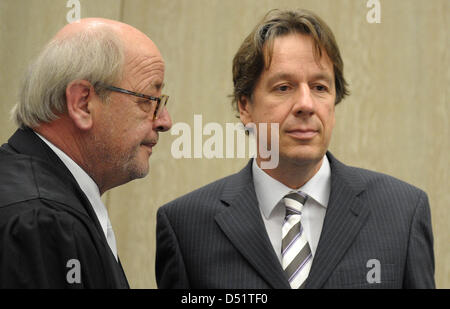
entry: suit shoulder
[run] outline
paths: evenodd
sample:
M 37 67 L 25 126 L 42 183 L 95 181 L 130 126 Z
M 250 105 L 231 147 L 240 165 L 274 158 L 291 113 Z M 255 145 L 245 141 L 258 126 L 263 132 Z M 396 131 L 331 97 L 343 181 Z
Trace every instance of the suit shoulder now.
M 231 181 L 234 175 L 230 175 L 212 182 L 197 189 L 181 196 L 166 204 L 163 207 L 181 203 L 183 204 L 188 203 L 193 200 L 197 201 L 200 199 L 205 199 L 207 200 L 213 198 L 217 198 L 223 190 L 224 186 L 230 181 Z
M 81 224 L 88 218 L 85 215 L 75 211 L 70 207 L 57 201 L 54 201 L 41 198 L 36 198 L 30 200 L 17 202 L 0 207 L 0 225 L 9 223 L 11 220 L 24 223 L 29 222 L 34 222 L 44 224 L 54 224 L 57 222 L 63 222 L 72 224 L 78 222 Z
M 2 146 L 2 150 L 0 153 L 0 207 L 14 203 L 30 200 L 39 197 L 39 192 L 33 168 L 32 158 L 28 156 L 19 154 L 15 154 L 5 151 Z
M 376 186 L 383 186 L 387 188 L 391 188 L 393 190 L 409 191 L 417 193 L 425 193 L 423 190 L 405 181 L 384 173 L 365 169 L 356 167 L 350 167 L 355 173 L 362 177 L 364 181 L 369 187 Z
M 54 202 L 38 199 L 16 203 L 0 208 L 0 230 L 4 236 L 9 235 L 18 235 L 49 234 L 54 235 L 71 234 L 75 228 L 82 230 L 83 224 L 78 217 L 67 211 L 61 208 L 61 205 L 56 205 Z
M 33 200 L 46 200 L 56 202 L 60 204 L 69 205 L 80 212 L 85 213 L 83 207 L 79 206 L 83 203 L 81 196 L 81 190 L 69 170 L 63 166 L 55 165 L 54 162 L 46 161 L 38 157 L 4 151 L 0 151 L 0 209 L 9 205 L 16 204 Z
M 228 184 L 241 180 L 237 173 L 222 178 L 212 182 L 195 190 L 173 200 L 160 207 L 160 210 L 168 212 L 174 210 L 178 212 L 179 210 L 189 208 L 190 210 L 194 210 L 199 207 L 204 209 L 204 205 L 208 205 L 208 209 L 213 209 L 220 199 L 222 195 Z
M 354 167 L 349 167 L 350 174 L 361 183 L 365 190 L 364 195 L 373 202 L 379 205 L 390 205 L 395 208 L 399 208 L 404 210 L 408 209 L 413 212 L 420 203 L 428 204 L 428 196 L 424 191 L 417 187 L 395 177 L 380 172 Z
M 83 211 L 79 211 L 84 207 L 72 207 L 68 206 L 80 203 L 70 193 L 66 183 L 57 179 L 51 170 L 48 163 L 34 157 L 7 151 L 2 147 L 0 153 L 0 225 L 9 224 L 12 222 L 28 224 L 36 226 L 59 224 L 60 226 L 79 225 L 79 223 L 86 220 L 86 215 Z M 62 195 L 65 198 L 57 198 Z

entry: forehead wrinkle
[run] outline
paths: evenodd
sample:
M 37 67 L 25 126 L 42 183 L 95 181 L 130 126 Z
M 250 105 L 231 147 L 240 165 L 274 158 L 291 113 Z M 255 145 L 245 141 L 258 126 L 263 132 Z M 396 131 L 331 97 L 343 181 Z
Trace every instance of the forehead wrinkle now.
M 267 83 L 270 84 L 276 81 L 284 79 L 291 80 L 295 80 L 301 77 L 301 79 L 306 79 L 312 81 L 322 79 L 334 85 L 333 65 L 326 54 L 322 54 L 322 57 L 318 63 L 311 55 L 299 55 L 300 66 L 294 68 L 287 59 L 289 55 L 281 51 L 275 55 L 274 60 L 269 68 L 265 72 L 268 76 Z M 270 72 L 272 68 L 274 71 Z
M 302 71 L 302 74 L 299 75 L 298 72 L 292 71 L 283 71 L 275 72 L 272 74 L 268 75 L 267 83 L 269 85 L 281 80 L 290 80 L 288 81 L 297 80 L 301 75 L 301 77 L 311 81 L 323 80 L 329 83 L 329 84 L 333 84 L 333 76 L 326 70 L 323 69 L 315 71 L 311 72 L 306 72 Z
M 153 68 L 155 67 L 159 67 L 163 69 L 164 69 L 164 64 L 165 66 L 163 59 L 159 56 L 145 56 L 139 55 L 132 58 L 127 61 L 127 65 L 130 69 L 130 73 L 133 74 L 137 74 L 141 72 L 147 72 Z
M 130 76 L 136 77 L 136 81 L 135 90 L 142 90 L 147 89 L 149 85 L 158 90 L 162 88 L 164 75 L 165 64 L 163 59 L 159 56 L 147 56 L 137 55 L 130 59 L 127 64 L 130 69 Z
M 163 84 L 164 69 L 161 69 L 161 67 L 154 67 L 143 74 L 142 78 L 140 79 L 139 80 L 136 86 L 138 90 L 145 90 L 149 88 L 150 87 L 153 89 L 159 90 L 162 88 Z
M 272 61 L 276 60 L 282 63 L 287 60 L 290 56 L 290 50 L 285 48 L 287 46 L 280 46 L 280 40 L 288 38 L 289 36 L 293 37 L 297 37 L 306 39 L 306 42 L 302 42 L 302 46 L 297 53 L 296 57 L 300 58 L 302 63 L 306 64 L 310 64 L 314 63 L 319 71 L 325 71 L 327 70 L 326 66 L 328 65 L 333 69 L 333 63 L 330 58 L 325 48 L 321 47 L 320 46 L 320 50 L 317 50 L 314 44 L 314 40 L 310 36 L 306 36 L 302 34 L 291 34 L 284 37 L 279 37 L 274 43 L 272 50 L 271 57 Z M 299 44 L 297 40 L 297 43 L 292 43 L 297 49 Z M 308 45 L 311 45 L 309 50 Z M 271 67 L 269 66 L 267 70 Z

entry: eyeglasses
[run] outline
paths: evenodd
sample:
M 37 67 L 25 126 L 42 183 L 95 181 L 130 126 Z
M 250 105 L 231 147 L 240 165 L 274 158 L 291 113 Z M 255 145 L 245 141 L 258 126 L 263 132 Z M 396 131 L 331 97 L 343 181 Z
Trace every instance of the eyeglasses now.
M 149 108 L 146 112 L 150 112 L 153 106 L 152 105 L 152 101 L 156 102 L 157 103 L 156 108 L 154 112 L 153 119 L 158 119 L 159 116 L 161 112 L 168 102 L 169 96 L 165 95 L 161 95 L 161 97 L 156 97 L 142 94 L 131 91 L 117 87 L 111 86 L 104 86 L 105 89 L 115 92 L 117 92 L 126 94 L 131 95 L 149 100 L 145 102 Z

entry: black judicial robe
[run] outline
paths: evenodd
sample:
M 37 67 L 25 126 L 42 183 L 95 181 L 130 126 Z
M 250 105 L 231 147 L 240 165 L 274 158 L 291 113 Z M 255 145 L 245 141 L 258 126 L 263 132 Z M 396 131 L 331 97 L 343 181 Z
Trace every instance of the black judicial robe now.
M 68 169 L 56 155 L 31 129 L 18 129 L 8 142 L 0 147 L 0 288 L 129 288 L 122 266 L 116 260 L 108 245 L 102 229 L 91 205 Z

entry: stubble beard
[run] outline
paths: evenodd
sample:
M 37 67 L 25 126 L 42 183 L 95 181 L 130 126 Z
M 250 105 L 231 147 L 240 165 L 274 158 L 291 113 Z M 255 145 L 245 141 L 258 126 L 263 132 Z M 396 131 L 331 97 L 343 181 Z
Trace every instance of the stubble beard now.
M 99 136 L 93 137 L 91 157 L 94 166 L 90 166 L 100 177 L 105 187 L 112 188 L 126 183 L 136 179 L 143 178 L 147 175 L 149 171 L 148 166 L 144 167 L 138 160 L 140 145 L 135 146 L 129 151 L 125 152 L 107 142 L 111 139 L 100 138 Z

